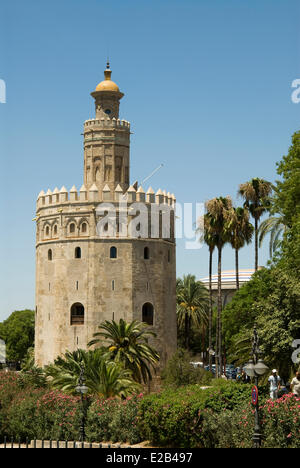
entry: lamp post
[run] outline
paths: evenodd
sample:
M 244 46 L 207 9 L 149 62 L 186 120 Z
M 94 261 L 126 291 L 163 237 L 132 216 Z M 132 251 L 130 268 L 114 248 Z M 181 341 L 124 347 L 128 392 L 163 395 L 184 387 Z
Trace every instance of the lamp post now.
M 257 331 L 255 324 L 252 342 L 252 357 L 246 365 L 244 369 L 248 376 L 255 379 L 255 385 L 254 392 L 252 392 L 252 400 L 255 405 L 255 425 L 253 439 L 253 448 L 260 448 L 262 439 L 261 432 L 261 427 L 260 423 L 259 410 L 258 391 L 257 389 L 258 385 L 259 377 L 264 375 L 268 370 L 268 368 L 260 357 L 261 353 L 259 345 L 259 337 Z
M 81 424 L 80 428 L 79 435 L 80 442 L 84 442 L 85 438 L 85 414 L 84 399 L 84 395 L 88 392 L 88 388 L 85 384 L 84 371 L 84 367 L 82 364 L 81 367 L 80 375 L 78 381 L 78 385 L 76 386 L 76 390 L 81 396 L 82 413 Z

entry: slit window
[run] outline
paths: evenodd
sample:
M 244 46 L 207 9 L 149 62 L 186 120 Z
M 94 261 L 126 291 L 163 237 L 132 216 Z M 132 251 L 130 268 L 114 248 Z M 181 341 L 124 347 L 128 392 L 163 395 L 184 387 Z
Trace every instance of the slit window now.
M 145 247 L 144 250 L 144 258 L 145 260 L 149 260 L 150 258 L 150 251 L 149 247 Z
M 76 247 L 75 250 L 75 258 L 77 259 L 81 259 L 82 254 L 81 253 L 81 249 L 80 247 Z
M 49 249 L 48 252 L 48 261 L 52 261 L 53 258 L 53 254 L 51 249 Z

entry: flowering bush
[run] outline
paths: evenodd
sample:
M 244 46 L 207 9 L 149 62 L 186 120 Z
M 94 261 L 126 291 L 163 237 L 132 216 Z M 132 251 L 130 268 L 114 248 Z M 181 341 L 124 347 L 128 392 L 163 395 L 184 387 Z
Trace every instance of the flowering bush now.
M 265 446 L 272 448 L 280 447 L 281 448 L 300 448 L 300 399 L 290 394 L 289 395 L 285 395 L 276 401 L 268 400 L 262 409 L 263 414 L 262 421 L 265 438 Z
M 201 430 L 202 432 L 202 442 L 204 447 L 225 448 L 251 448 L 253 445 L 252 439 L 254 430 L 254 417 L 255 409 L 250 403 L 242 408 L 237 408 L 232 411 L 224 409 L 220 414 L 209 410 L 205 411 Z M 262 446 L 266 448 L 300 448 L 300 400 L 291 395 L 285 395 L 277 400 L 267 400 L 260 408 L 260 415 L 262 431 Z
M 122 400 L 114 398 L 106 399 L 98 399 L 93 402 L 89 408 L 87 416 L 87 439 L 92 442 L 106 441 L 119 442 L 127 442 L 133 444 L 140 442 L 141 440 L 140 432 L 138 424 L 138 408 L 139 402 L 142 398 L 142 393 L 138 396 L 132 397 Z
M 169 389 L 159 393 L 146 396 L 140 395 L 121 400 L 116 398 L 87 400 L 86 430 L 87 440 L 94 442 L 108 441 L 134 444 L 146 439 L 160 446 L 223 448 L 251 448 L 254 429 L 254 408 L 249 401 L 251 393 L 251 385 L 240 385 L 232 382 L 216 381 L 212 387 L 205 390 L 196 385 L 183 387 L 176 390 Z M 80 397 L 67 395 L 59 391 L 51 391 L 46 388 L 36 388 L 25 384 L 18 374 L 0 372 L 0 440 L 4 435 L 22 440 L 33 439 L 74 440 L 78 438 L 81 416 Z M 262 426 L 263 446 L 267 448 L 300 448 L 300 400 L 291 395 L 286 395 L 273 402 L 261 396 L 260 414 Z
M 247 385 L 240 385 L 234 382 L 228 382 L 220 381 L 215 381 L 212 387 L 202 391 L 201 386 L 195 385 L 182 387 L 176 390 L 168 389 L 159 394 L 155 394 L 148 396 L 140 403 L 139 422 L 144 438 L 150 440 L 155 444 L 164 446 L 187 447 L 191 448 L 196 447 L 203 447 L 208 443 L 206 439 L 202 428 L 203 424 L 207 419 L 209 414 L 217 415 L 226 409 L 229 412 L 235 408 L 244 404 L 250 398 L 251 392 L 251 386 Z

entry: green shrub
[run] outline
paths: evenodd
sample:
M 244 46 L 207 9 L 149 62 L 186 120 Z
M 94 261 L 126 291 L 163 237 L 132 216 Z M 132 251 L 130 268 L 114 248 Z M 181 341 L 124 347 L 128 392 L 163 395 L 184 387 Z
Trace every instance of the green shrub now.
M 144 439 L 147 439 L 156 444 L 164 446 L 183 447 L 201 447 L 206 446 L 207 442 L 203 435 L 202 425 L 210 410 L 211 414 L 219 414 L 225 410 L 231 411 L 236 408 L 239 408 L 250 400 L 251 392 L 251 385 L 240 385 L 235 382 L 219 380 L 214 382 L 212 387 L 202 391 L 199 385 L 188 386 L 177 389 L 167 389 L 160 393 L 147 396 L 141 401 L 140 406 L 139 418 L 141 430 Z
M 99 399 L 93 402 L 89 408 L 87 416 L 87 425 L 86 427 L 87 439 L 92 442 L 110 441 L 115 442 L 127 442 L 131 444 L 135 444 L 141 441 L 140 430 L 138 424 L 138 408 L 142 395 L 133 397 L 129 397 L 125 400 L 121 400 L 116 398 L 105 399 Z
M 164 387 L 175 387 L 175 388 L 186 385 L 199 384 L 204 385 L 209 385 L 213 377 L 211 373 L 206 371 L 202 368 L 199 367 L 195 368 L 191 365 L 193 358 L 189 352 L 185 350 L 179 349 L 169 360 L 162 374 L 162 378 Z
M 142 439 L 141 438 L 140 428 L 138 422 L 138 409 L 139 405 L 142 395 L 133 397 L 129 397 L 120 404 L 118 409 L 114 413 L 110 424 L 111 440 L 114 442 L 126 442 L 132 445 L 139 443 Z

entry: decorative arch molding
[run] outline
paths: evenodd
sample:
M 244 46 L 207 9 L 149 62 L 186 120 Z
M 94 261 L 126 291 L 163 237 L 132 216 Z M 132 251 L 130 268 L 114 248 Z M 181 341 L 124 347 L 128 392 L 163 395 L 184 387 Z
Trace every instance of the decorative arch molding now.
M 77 220 L 74 218 L 72 217 L 68 219 L 65 225 L 65 233 L 66 237 L 71 237 L 78 236 L 79 234 L 79 224 Z M 72 226 L 74 223 L 74 227 L 75 225 L 74 232 Z
M 79 226 L 79 232 L 80 236 L 87 236 L 89 235 L 90 225 L 89 227 L 89 222 L 87 218 L 81 218 L 78 224 Z

